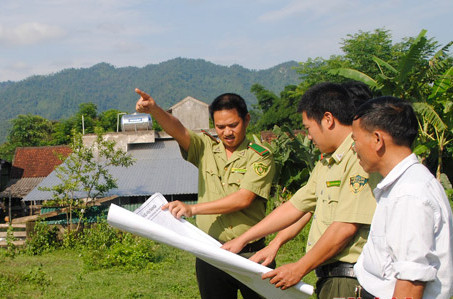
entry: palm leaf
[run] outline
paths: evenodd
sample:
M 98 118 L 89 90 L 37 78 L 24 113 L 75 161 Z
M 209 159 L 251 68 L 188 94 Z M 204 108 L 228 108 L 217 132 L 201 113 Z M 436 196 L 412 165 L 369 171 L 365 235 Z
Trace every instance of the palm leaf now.
M 402 56 L 399 65 L 399 71 L 400 69 L 399 78 L 400 82 L 403 82 L 407 77 L 410 72 L 414 66 L 414 64 L 420 56 L 427 42 L 427 38 L 425 36 L 427 30 L 423 29 L 411 45 L 406 55 Z
M 447 61 L 449 60 L 446 60 L 450 46 L 452 46 L 453 45 L 453 41 L 450 41 L 449 43 L 436 52 L 429 62 L 429 66 L 428 75 L 432 78 L 436 78 L 441 71 L 447 66 Z
M 367 75 L 366 74 L 356 70 L 348 68 L 338 68 L 336 69 L 332 69 L 328 71 L 329 74 L 334 75 L 339 75 L 344 77 L 350 79 L 362 82 L 366 84 L 372 88 L 376 88 L 377 86 L 377 82 L 372 78 Z
M 373 60 L 378 66 L 381 70 L 381 66 L 384 66 L 393 73 L 398 74 L 398 70 L 397 70 L 392 66 L 388 63 L 381 59 L 375 56 L 372 57 Z M 382 70 L 381 71 L 382 73 Z
M 415 111 L 426 121 L 430 124 L 438 131 L 443 131 L 447 129 L 448 128 L 447 126 L 442 119 L 437 113 L 432 106 L 424 102 L 418 102 L 413 104 Z
M 429 95 L 429 99 L 431 99 L 435 97 L 439 94 L 443 94 L 444 93 L 453 86 L 453 67 L 451 67 L 437 80 L 434 83 L 432 92 L 430 96 Z

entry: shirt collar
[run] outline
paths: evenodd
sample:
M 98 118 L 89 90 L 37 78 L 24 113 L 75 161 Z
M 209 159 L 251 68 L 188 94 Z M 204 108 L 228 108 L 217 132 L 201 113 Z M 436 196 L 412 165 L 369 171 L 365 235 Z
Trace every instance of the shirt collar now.
M 246 138 L 244 138 L 244 139 L 238 147 L 233 153 L 229 160 L 235 159 L 237 157 L 241 157 L 245 156 L 246 152 L 247 149 L 249 144 L 249 140 Z M 213 152 L 216 153 L 223 153 L 226 160 L 226 152 L 224 144 L 221 142 L 219 142 L 219 143 L 213 146 Z
M 375 190 L 374 191 L 376 199 L 384 189 L 386 189 L 396 181 L 409 167 L 415 164 L 419 163 L 419 162 L 415 154 L 412 153 L 401 161 L 388 173 L 386 177 L 384 177 L 382 181 L 377 185 Z
M 324 158 L 328 164 L 336 163 L 339 164 L 345 156 L 348 151 L 352 149 L 353 140 L 351 136 L 353 136 L 351 132 L 344 140 L 342 143 L 333 153 L 324 155 Z

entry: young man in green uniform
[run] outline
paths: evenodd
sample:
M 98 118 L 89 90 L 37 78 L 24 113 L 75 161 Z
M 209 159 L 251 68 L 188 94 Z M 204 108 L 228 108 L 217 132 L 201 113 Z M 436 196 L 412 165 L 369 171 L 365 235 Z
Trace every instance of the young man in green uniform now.
M 283 289 L 293 286 L 312 270 L 316 270 L 318 279 L 316 290 L 318 298 L 325 299 L 355 297 L 356 289 L 359 285 L 353 271 L 353 267 L 366 241 L 370 225 L 375 208 L 375 203 L 370 185 L 370 177 L 359 164 L 355 153 L 352 148 L 351 127 L 354 111 L 354 103 L 342 86 L 332 83 L 320 83 L 311 88 L 302 96 L 298 111 L 302 113 L 303 123 L 308 132 L 308 136 L 323 154 L 314 169 L 307 184 L 303 187 L 286 203 L 276 209 L 258 224 L 236 239 L 227 243 L 222 247 L 236 253 L 250 241 L 267 235 L 274 232 L 280 231 L 276 238 L 280 246 L 288 240 L 306 224 L 310 214 L 314 214 L 307 244 L 307 252 L 299 261 L 279 267 L 263 275 L 263 279 L 270 278 L 270 282 Z M 255 261 L 264 260 L 263 256 L 255 257 Z
M 245 136 L 250 117 L 244 100 L 238 95 L 229 93 L 218 96 L 209 107 L 211 116 L 219 139 L 215 138 L 207 133 L 196 134 L 183 126 L 179 120 L 159 107 L 148 94 L 136 89 L 137 93 L 141 96 L 136 105 L 136 111 L 151 114 L 167 133 L 174 137 L 180 146 L 183 158 L 195 165 L 199 169 L 198 204 L 189 205 L 179 201 L 170 202 L 162 208 L 167 209 L 177 218 L 184 216 L 189 217 L 197 215 L 196 221 L 199 228 L 219 241 L 223 243 L 238 237 L 265 217 L 266 198 L 268 198 L 275 170 L 272 154 L 262 146 L 250 143 Z M 197 280 L 202 298 L 236 298 L 239 289 L 244 298 L 261 298 L 260 296 L 241 283 L 222 271 L 197 258 L 196 263 Z M 263 237 L 259 240 L 248 244 L 238 253 L 248 258 L 265 246 Z

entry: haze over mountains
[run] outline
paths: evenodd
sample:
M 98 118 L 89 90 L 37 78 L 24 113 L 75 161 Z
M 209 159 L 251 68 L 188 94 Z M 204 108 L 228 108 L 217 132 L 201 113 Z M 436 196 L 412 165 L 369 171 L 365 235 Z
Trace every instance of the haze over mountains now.
M 295 61 L 286 62 L 265 70 L 250 70 L 238 65 L 226 66 L 217 65 L 201 59 L 176 58 L 159 64 L 151 64 L 141 68 L 135 67 L 124 67 L 118 68 L 106 63 L 101 63 L 85 69 L 66 69 L 52 75 L 38 76 L 33 76 L 18 82 L 0 82 L 0 140 L 3 144 L 10 128 L 9 120 L 15 118 L 20 114 L 32 114 L 39 115 L 51 120 L 57 120 L 69 117 L 78 111 L 79 104 L 91 102 L 96 104 L 99 112 L 111 109 L 117 109 L 131 113 L 135 111 L 135 103 L 138 98 L 133 89 L 137 87 L 151 94 L 162 107 L 168 108 L 187 96 L 191 96 L 204 102 L 209 103 L 218 95 L 225 92 L 233 92 L 242 95 L 245 99 L 249 106 L 256 103 L 256 99 L 250 91 L 251 86 L 257 83 L 278 94 L 288 85 L 300 83 L 299 75 L 293 68 L 298 65 Z

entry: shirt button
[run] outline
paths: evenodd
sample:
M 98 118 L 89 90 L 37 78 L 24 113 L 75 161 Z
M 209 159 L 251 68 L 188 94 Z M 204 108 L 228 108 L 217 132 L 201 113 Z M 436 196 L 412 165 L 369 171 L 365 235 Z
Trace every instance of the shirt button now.
M 225 186 L 225 184 L 226 183 L 222 182 L 222 185 Z
M 228 170 L 228 167 L 225 167 L 224 170 Z

